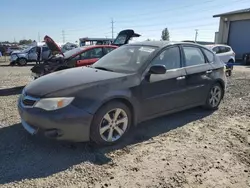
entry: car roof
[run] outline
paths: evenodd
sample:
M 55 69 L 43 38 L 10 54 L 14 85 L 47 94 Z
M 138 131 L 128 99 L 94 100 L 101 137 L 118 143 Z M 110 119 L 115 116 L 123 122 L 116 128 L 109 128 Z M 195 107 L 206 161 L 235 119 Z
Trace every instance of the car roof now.
M 211 45 L 206 45 L 206 46 L 211 48 L 221 46 L 226 47 L 230 47 L 231 49 L 231 46 L 223 44 L 215 44 Z
M 78 48 L 82 48 L 84 50 L 95 48 L 107 47 L 116 48 L 118 47 L 114 45 L 89 45 L 80 47 Z
M 162 48 L 170 45 L 179 44 L 187 44 L 195 46 L 205 47 L 204 45 L 196 44 L 198 43 L 186 42 L 170 41 L 145 41 L 141 42 L 137 42 L 129 44 L 126 45 L 135 45 L 150 46 Z

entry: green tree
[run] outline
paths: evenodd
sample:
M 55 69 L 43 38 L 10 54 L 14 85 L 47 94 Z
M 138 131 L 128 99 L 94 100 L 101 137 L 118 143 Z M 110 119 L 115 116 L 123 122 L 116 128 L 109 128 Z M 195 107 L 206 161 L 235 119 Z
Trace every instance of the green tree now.
M 32 40 L 31 39 L 27 40 L 23 39 L 25 40 L 20 40 L 19 43 L 21 45 L 27 45 L 32 43 Z
M 161 37 L 162 40 L 169 41 L 170 39 L 170 37 L 169 33 L 168 28 L 164 28 L 166 29 L 163 29 Z

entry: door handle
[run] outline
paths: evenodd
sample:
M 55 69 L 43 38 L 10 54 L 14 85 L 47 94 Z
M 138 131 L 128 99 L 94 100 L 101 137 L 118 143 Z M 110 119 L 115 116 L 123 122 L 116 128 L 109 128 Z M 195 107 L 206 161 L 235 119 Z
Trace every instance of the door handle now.
M 205 71 L 207 72 L 205 73 L 209 74 L 213 72 L 212 70 Z
M 179 76 L 181 77 L 177 77 L 176 80 L 181 80 L 185 79 L 185 76 Z

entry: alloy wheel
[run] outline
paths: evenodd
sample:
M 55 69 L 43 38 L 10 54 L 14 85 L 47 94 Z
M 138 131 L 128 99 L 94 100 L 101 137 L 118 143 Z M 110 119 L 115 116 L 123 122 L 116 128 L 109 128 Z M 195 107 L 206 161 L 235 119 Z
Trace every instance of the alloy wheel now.
M 221 88 L 219 86 L 215 85 L 211 90 L 210 92 L 209 103 L 213 108 L 218 106 L 220 102 L 221 98 L 222 92 Z
M 124 110 L 120 108 L 116 108 L 106 113 L 102 119 L 99 126 L 99 132 L 102 139 L 107 142 L 113 142 L 121 138 L 126 131 L 128 127 L 128 116 Z
M 24 59 L 20 59 L 19 62 L 20 65 L 25 65 L 26 64 L 26 60 Z

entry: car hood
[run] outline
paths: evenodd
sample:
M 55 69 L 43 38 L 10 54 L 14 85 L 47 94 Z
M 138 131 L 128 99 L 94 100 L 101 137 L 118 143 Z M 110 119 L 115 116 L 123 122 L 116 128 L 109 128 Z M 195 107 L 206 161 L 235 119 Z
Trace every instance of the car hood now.
M 27 53 L 22 52 L 18 53 L 13 53 L 10 55 L 17 55 L 19 57 L 25 57 L 29 54 Z
M 52 54 L 53 55 L 60 54 L 64 56 L 64 55 L 59 46 L 55 43 L 53 39 L 46 35 L 44 38 L 44 41 L 50 50 Z
M 70 90 L 79 87 L 82 89 L 94 86 L 98 84 L 108 82 L 112 79 L 123 78 L 121 77 L 125 77 L 129 74 L 118 73 L 100 70 L 88 67 L 80 67 L 78 68 L 73 68 L 65 70 L 52 73 L 41 77 L 33 81 L 24 88 L 24 92 L 28 95 L 35 97 L 43 97 L 50 94 L 55 93 L 60 93 L 60 91 Z

